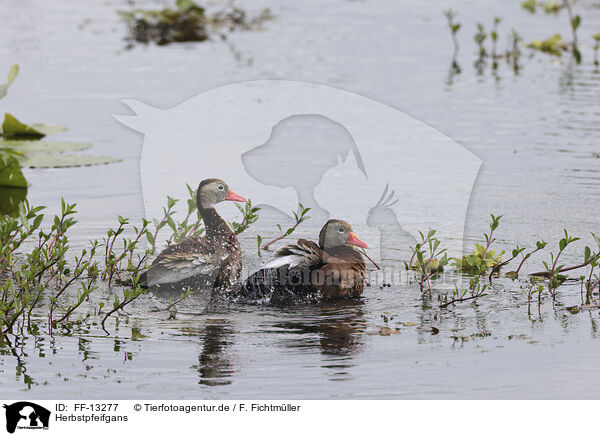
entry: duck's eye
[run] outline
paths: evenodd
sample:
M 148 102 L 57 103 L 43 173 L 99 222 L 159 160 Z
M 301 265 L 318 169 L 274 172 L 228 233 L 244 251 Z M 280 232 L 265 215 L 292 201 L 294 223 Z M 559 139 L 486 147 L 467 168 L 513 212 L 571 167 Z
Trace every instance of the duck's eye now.
M 223 189 L 224 191 L 224 186 L 223 185 L 219 185 L 218 188 L 218 189 L 222 191 Z
M 339 227 L 338 230 L 340 233 L 344 233 L 345 229 L 343 227 Z

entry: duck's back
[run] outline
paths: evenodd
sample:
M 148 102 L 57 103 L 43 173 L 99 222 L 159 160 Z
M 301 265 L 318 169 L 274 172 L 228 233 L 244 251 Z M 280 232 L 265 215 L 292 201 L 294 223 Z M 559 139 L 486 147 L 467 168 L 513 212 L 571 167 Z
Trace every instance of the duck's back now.
M 278 304 L 285 304 L 302 301 L 312 301 L 321 297 L 330 298 L 343 298 L 359 296 L 363 290 L 365 271 L 365 265 L 361 254 L 350 247 L 340 247 L 334 250 L 328 251 L 323 250 L 314 242 L 301 239 L 296 244 L 287 246 L 277 252 L 274 259 L 247 279 L 242 286 L 240 293 L 243 299 L 265 303 Z

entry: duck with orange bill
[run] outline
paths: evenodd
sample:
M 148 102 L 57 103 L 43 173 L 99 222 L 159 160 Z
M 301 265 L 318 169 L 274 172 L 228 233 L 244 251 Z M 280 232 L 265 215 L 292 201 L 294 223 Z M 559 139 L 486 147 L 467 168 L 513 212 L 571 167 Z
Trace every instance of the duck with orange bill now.
M 318 243 L 301 238 L 294 244 L 285 246 L 276 252 L 273 259 L 247 279 L 241 287 L 241 295 L 244 299 L 266 303 L 276 304 L 306 300 L 355 298 L 363 293 L 366 267 L 363 255 L 355 247 L 369 248 L 354 232 L 348 222 L 337 219 L 330 219 L 320 231 Z
M 239 242 L 235 233 L 221 216 L 217 213 L 215 206 L 224 201 L 246 202 L 246 199 L 231 191 L 225 181 L 218 179 L 206 179 L 199 183 L 196 198 L 197 207 L 205 227 L 205 233 L 203 237 L 189 237 L 176 244 L 170 245 L 157 256 L 150 268 L 141 275 L 140 284 L 145 287 L 150 287 L 183 283 L 199 283 L 212 285 L 214 289 L 221 290 L 230 289 L 239 279 L 242 266 L 241 250 Z

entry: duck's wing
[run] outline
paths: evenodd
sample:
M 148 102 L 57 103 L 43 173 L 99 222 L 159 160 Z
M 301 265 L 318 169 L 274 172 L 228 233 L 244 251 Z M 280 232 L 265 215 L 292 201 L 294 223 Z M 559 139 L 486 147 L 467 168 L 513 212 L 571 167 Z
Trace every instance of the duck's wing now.
M 149 270 L 145 272 L 142 278 L 142 283 L 146 286 L 153 286 L 159 284 L 174 283 L 189 278 L 197 276 L 208 276 L 217 271 L 219 266 L 223 260 L 218 255 L 213 244 L 209 243 L 206 238 L 192 238 L 183 239 L 180 243 L 169 246 L 165 249 L 157 256 Z
M 322 296 L 329 298 L 335 298 L 354 297 L 360 295 L 363 290 L 366 271 L 364 260 L 359 252 L 353 249 L 348 249 L 341 255 L 332 255 L 327 257 L 325 263 L 319 268 L 322 273 L 324 278 L 323 282 L 315 285 L 320 292 Z
M 285 246 L 276 252 L 273 260 L 264 265 L 244 282 L 240 290 L 240 295 L 244 298 L 254 301 L 268 302 L 273 303 L 277 300 L 278 304 L 284 301 L 290 302 L 298 299 L 309 293 L 312 289 L 309 283 L 304 283 L 303 272 L 316 268 L 322 265 L 323 252 L 316 243 L 301 238 L 294 244 Z
M 260 269 L 276 269 L 285 266 L 289 269 L 312 267 L 316 267 L 322 263 L 323 261 L 324 252 L 315 242 L 304 239 L 299 239 L 296 244 L 288 245 L 275 252 L 274 259 L 267 263 Z

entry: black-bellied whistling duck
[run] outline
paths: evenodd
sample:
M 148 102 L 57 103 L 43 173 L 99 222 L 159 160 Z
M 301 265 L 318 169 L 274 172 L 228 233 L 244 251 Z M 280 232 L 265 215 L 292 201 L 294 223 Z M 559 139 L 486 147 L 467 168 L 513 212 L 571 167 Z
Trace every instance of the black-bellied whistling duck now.
M 286 246 L 275 253 L 275 258 L 246 280 L 241 289 L 241 296 L 247 299 L 273 303 L 284 303 L 290 301 L 323 297 L 330 299 L 356 297 L 363 292 L 365 273 L 365 263 L 363 255 L 352 246 L 367 248 L 367 244 L 360 240 L 347 222 L 333 218 L 325 224 L 319 235 L 319 244 L 300 238 L 296 244 Z
M 147 287 L 159 285 L 172 284 L 183 281 L 196 280 L 203 283 L 212 283 L 215 289 L 225 289 L 231 286 L 239 277 L 242 265 L 240 244 L 234 232 L 226 222 L 217 212 L 215 208 L 216 204 L 225 201 L 235 201 L 244 202 L 248 200 L 231 191 L 224 181 L 217 179 L 207 179 L 200 182 L 197 192 L 196 201 L 199 213 L 204 223 L 205 231 L 203 238 L 189 237 L 176 244 L 169 246 L 158 255 L 149 269 L 140 276 L 140 285 Z

